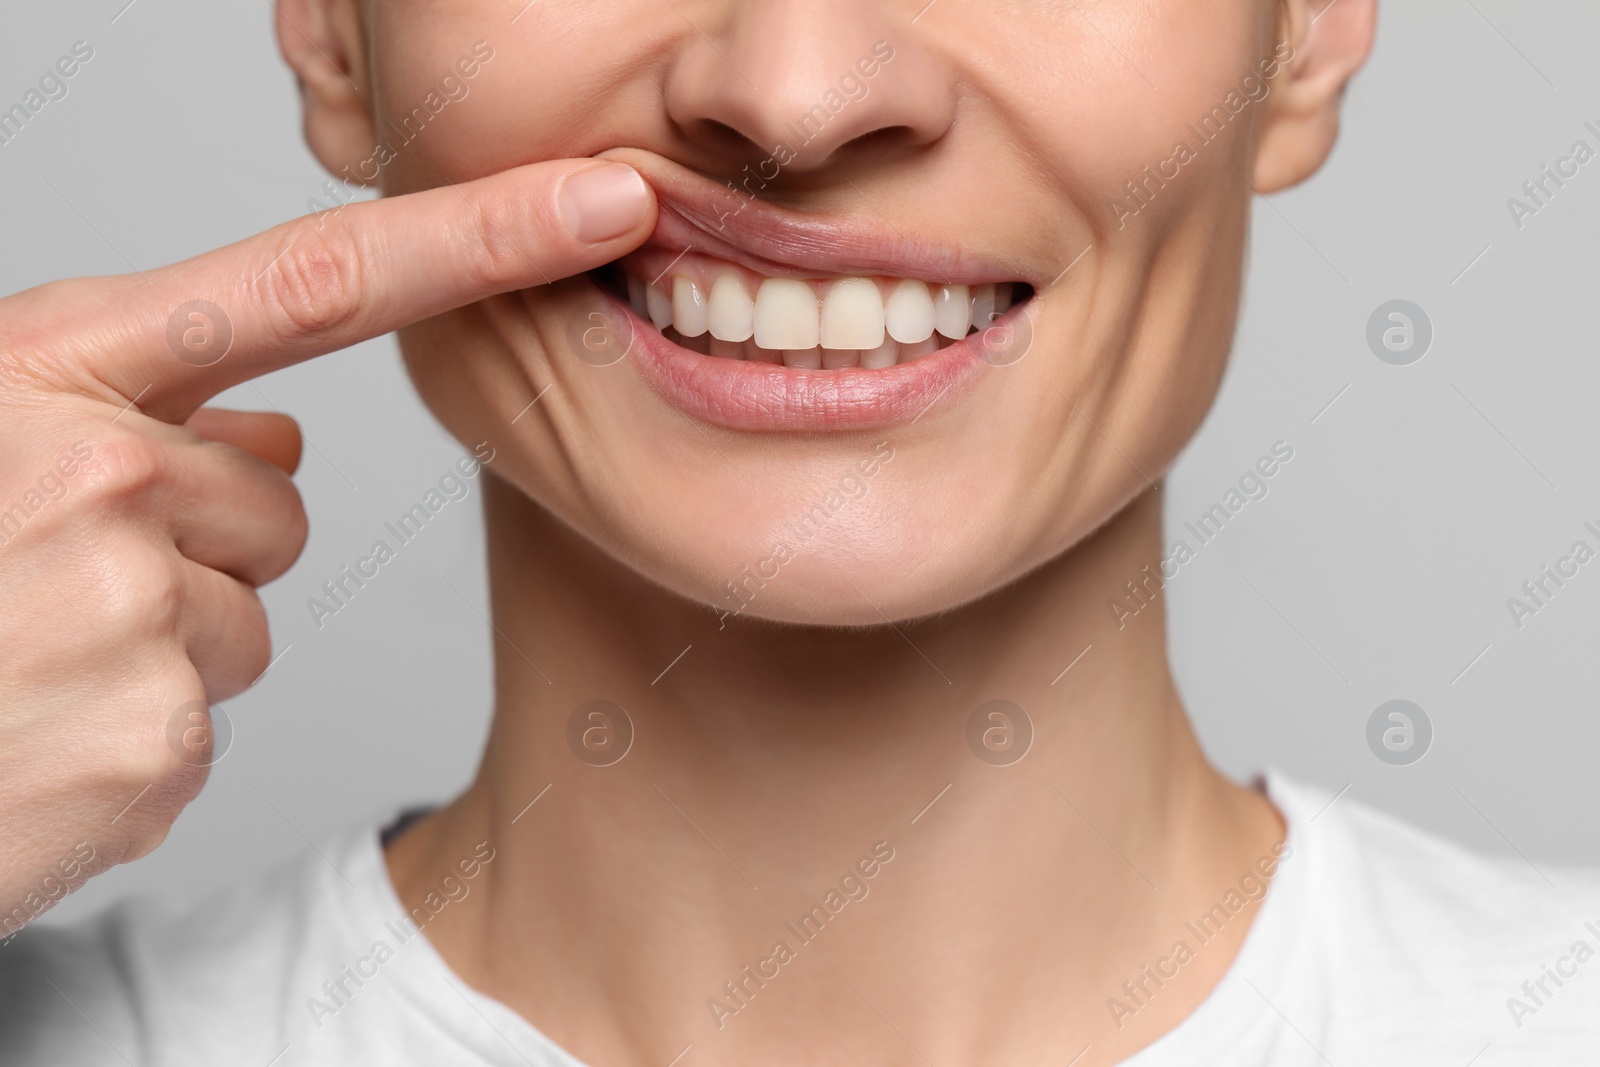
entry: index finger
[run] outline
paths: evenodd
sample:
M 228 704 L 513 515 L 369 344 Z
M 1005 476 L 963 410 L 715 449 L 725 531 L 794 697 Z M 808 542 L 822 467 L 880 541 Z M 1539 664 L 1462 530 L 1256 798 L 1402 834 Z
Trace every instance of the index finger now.
M 82 333 L 70 349 L 84 354 L 91 375 L 153 416 L 180 422 L 210 397 L 243 381 L 380 335 L 489 296 L 547 283 L 602 265 L 641 244 L 655 226 L 656 198 L 638 172 L 624 164 L 587 159 L 540 162 L 470 182 L 345 207 L 303 217 L 232 245 L 156 271 L 85 282 L 106 291 L 87 293 L 93 305 L 74 314 L 73 327 Z

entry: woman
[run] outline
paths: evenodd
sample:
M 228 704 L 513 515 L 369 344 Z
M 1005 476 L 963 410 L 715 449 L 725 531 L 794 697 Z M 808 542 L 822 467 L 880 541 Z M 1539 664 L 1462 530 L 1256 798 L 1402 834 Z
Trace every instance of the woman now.
M 255 587 L 285 572 L 303 545 L 306 521 L 291 482 L 300 440 L 284 420 L 199 406 L 227 386 L 393 329 L 428 406 L 470 452 L 459 473 L 484 479 L 497 647 L 495 721 L 477 780 L 455 803 L 320 845 L 302 862 L 174 918 L 132 906 L 75 931 L 28 929 L 0 953 L 5 1063 L 296 1064 L 397 1063 L 1573 1063 L 1588 1055 L 1598 994 L 1582 967 L 1600 942 L 1593 880 L 1571 876 L 1550 887 L 1278 776 L 1241 788 L 1210 767 L 1191 733 L 1165 660 L 1160 589 L 1175 549 L 1162 535 L 1159 479 L 1205 415 L 1232 340 L 1250 198 L 1302 182 L 1332 150 L 1341 93 L 1370 50 L 1376 0 L 966 5 L 838 2 L 534 4 L 279 0 L 278 36 L 302 87 L 308 142 L 335 176 L 319 214 L 149 277 L 56 283 L 6 300 L 1 429 L 8 500 L 52 476 L 0 551 L 3 582 L 4 903 L 25 921 L 41 891 L 149 852 L 205 778 L 205 708 L 246 688 L 272 658 Z M 328 589 L 330 611 L 384 560 L 377 546 Z M 1105 609 L 1108 588 L 1136 598 L 1139 625 Z M 345 207 L 349 181 L 379 185 L 385 200 Z M 1282 442 L 1261 458 L 1261 479 L 1294 456 Z

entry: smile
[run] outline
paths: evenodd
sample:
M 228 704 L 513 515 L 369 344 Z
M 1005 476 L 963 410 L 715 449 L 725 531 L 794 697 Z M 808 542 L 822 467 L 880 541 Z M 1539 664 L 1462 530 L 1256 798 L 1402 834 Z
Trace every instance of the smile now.
M 947 401 L 997 363 L 996 347 L 1012 336 L 1036 289 L 1004 264 L 980 259 L 957 246 L 915 241 L 898 228 L 855 221 L 834 222 L 755 200 L 655 157 L 627 159 L 647 175 L 662 205 L 657 230 L 647 245 L 590 275 L 632 325 L 630 355 L 649 385 L 686 414 L 732 429 L 751 431 L 864 430 L 914 420 L 936 402 Z
M 811 279 L 766 277 L 731 263 L 689 253 L 672 256 L 661 250 L 647 250 L 622 260 L 623 285 L 633 311 L 676 345 L 716 358 L 762 362 L 802 370 L 883 369 L 918 360 L 988 327 L 1012 308 L 1014 288 L 1010 283 L 989 283 L 971 287 L 880 276 Z

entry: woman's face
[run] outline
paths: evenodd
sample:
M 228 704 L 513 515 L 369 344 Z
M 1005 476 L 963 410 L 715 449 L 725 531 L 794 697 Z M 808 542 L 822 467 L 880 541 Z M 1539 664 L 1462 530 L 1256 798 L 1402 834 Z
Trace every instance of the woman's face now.
M 493 470 L 610 554 L 660 584 L 721 611 L 803 623 L 872 624 L 950 609 L 997 589 L 1082 539 L 1163 473 L 1200 422 L 1219 384 L 1234 324 L 1261 122 L 1290 71 L 1277 0 L 765 0 L 606 1 L 388 0 L 364 4 L 365 81 L 383 151 L 353 154 L 351 169 L 395 194 L 467 180 L 534 160 L 607 154 L 637 166 L 660 194 L 662 222 L 650 244 L 607 270 L 465 308 L 402 334 L 407 367 L 432 410 L 461 441 L 494 443 Z

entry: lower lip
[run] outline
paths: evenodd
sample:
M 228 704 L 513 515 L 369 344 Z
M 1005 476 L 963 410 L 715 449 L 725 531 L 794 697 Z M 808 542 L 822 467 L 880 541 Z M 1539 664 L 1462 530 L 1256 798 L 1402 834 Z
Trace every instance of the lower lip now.
M 869 430 L 914 421 L 935 404 L 954 400 L 974 385 L 986 367 L 980 331 L 916 360 L 881 369 L 806 370 L 772 364 L 703 355 L 673 344 L 628 304 L 607 291 L 597 290 L 632 326 L 631 356 L 648 384 L 686 415 L 729 429 L 750 432 L 812 432 Z M 1017 305 L 997 325 L 1017 314 L 1024 305 Z

